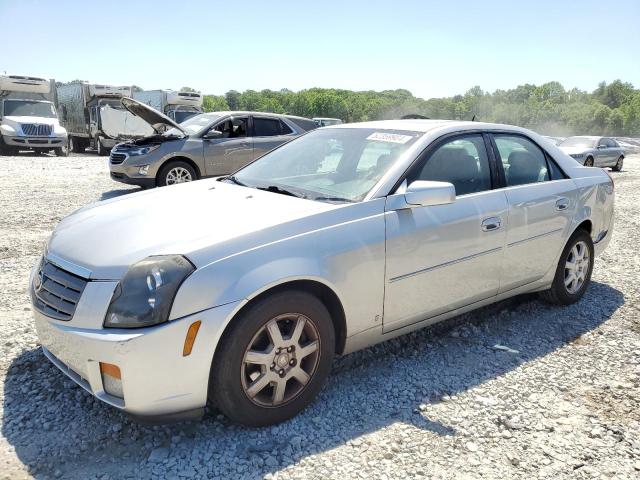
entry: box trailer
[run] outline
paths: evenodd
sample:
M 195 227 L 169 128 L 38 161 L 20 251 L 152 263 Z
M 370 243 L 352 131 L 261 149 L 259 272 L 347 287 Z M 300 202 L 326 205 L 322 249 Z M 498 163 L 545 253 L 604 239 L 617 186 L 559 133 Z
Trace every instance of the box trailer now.
M 16 154 L 21 150 L 30 150 L 38 152 L 44 152 L 52 150 L 59 156 L 68 156 L 68 145 L 67 132 L 60 124 L 55 106 L 56 100 L 55 80 L 31 76 L 15 75 L 0 75 L 0 154 L 7 155 Z
M 181 92 L 170 90 L 147 90 L 145 91 L 134 92 L 133 97 L 134 99 L 146 104 L 166 115 L 177 123 L 180 123 L 197 114 L 203 113 L 203 98 L 202 94 L 195 92 Z
M 108 155 L 109 151 L 118 143 L 152 134 L 153 131 L 149 125 L 123 108 L 119 100 L 124 97 L 132 97 L 132 86 L 117 86 L 83 83 L 73 83 L 59 86 L 57 90 L 58 103 L 62 122 L 68 132 L 70 148 L 75 152 L 82 152 L 87 148 L 91 148 L 97 151 L 98 155 Z

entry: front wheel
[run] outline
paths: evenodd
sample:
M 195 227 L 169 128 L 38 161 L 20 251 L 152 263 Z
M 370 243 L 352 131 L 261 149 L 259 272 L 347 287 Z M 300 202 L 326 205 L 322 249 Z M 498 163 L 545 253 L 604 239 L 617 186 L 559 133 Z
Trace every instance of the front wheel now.
M 193 167 L 184 161 L 171 161 L 162 167 L 158 173 L 157 182 L 157 186 L 167 186 L 197 180 L 197 175 Z
M 584 166 L 589 167 L 593 167 L 594 165 L 594 159 L 591 157 L 589 157 L 585 160 L 584 165 Z
M 561 305 L 568 305 L 576 302 L 582 297 L 590 282 L 593 267 L 594 255 L 593 242 L 589 233 L 579 228 L 572 236 L 567 243 L 561 255 L 552 286 L 549 290 L 541 292 L 541 297 L 550 303 Z
M 54 152 L 57 157 L 68 157 L 69 155 L 69 147 L 68 143 L 58 148 L 54 148 Z
M 613 168 L 612 166 L 612 170 L 617 172 L 622 171 L 623 165 L 624 156 L 620 156 L 617 161 L 616 165 Z
M 331 368 L 335 346 L 335 334 L 329 313 L 324 305 L 317 297 L 303 291 L 285 291 L 263 298 L 252 305 L 236 319 L 222 340 L 213 362 L 209 387 L 209 396 L 214 405 L 231 420 L 249 426 L 265 426 L 278 423 L 297 415 L 317 396 Z
M 105 156 L 109 155 L 109 149 L 106 148 L 102 145 L 99 137 L 96 137 L 96 144 L 97 152 L 98 156 Z

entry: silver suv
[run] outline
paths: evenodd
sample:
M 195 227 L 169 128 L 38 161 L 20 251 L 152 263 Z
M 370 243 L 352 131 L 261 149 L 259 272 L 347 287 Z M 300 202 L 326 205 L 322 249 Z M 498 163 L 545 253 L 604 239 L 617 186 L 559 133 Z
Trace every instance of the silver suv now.
M 125 98 L 121 100 L 125 108 L 151 125 L 156 134 L 133 141 L 119 144 L 112 149 L 110 156 L 110 174 L 112 179 L 124 183 L 138 185 L 146 188 L 187 182 L 206 177 L 230 174 L 276 147 L 316 127 L 312 120 L 300 117 L 267 113 L 237 111 L 204 113 L 190 118 L 185 122 L 178 124 L 157 110 L 130 98 Z

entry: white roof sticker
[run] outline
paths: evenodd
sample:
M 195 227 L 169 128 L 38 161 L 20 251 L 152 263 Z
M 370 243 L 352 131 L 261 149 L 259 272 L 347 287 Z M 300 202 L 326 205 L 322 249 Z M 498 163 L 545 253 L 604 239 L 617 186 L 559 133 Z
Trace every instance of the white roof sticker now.
M 366 140 L 371 140 L 385 142 L 404 144 L 411 140 L 413 137 L 409 135 L 404 135 L 391 133 L 379 132 L 375 132 L 368 136 Z

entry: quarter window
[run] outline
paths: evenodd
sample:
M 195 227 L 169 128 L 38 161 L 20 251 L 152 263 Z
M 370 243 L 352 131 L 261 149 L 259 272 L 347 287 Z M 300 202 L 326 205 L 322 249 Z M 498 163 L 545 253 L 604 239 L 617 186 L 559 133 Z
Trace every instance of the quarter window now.
M 524 137 L 505 135 L 495 135 L 494 138 L 502 163 L 504 169 L 507 186 L 514 186 L 549 181 L 550 179 L 546 158 L 544 152 L 532 142 Z
M 458 196 L 487 190 L 491 190 L 491 176 L 489 163 L 482 135 L 474 134 L 456 138 L 442 145 L 430 154 L 421 170 L 411 181 L 418 180 L 426 180 L 448 182 L 454 185 Z

